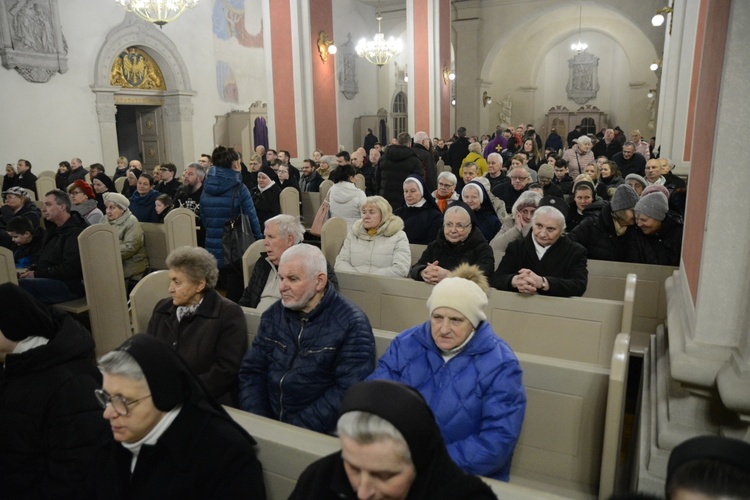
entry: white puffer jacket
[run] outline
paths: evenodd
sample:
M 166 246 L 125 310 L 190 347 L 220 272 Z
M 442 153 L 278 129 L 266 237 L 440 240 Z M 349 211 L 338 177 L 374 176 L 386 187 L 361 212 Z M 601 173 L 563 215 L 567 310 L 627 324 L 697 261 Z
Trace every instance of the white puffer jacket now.
M 366 197 L 365 193 L 350 182 L 343 181 L 336 184 L 329 189 L 330 217 L 342 217 L 347 223 L 347 229 L 351 230 L 353 223 L 361 217 L 360 208 Z
M 397 277 L 407 277 L 411 264 L 411 256 L 409 243 L 406 235 L 403 230 L 404 224 L 400 217 L 391 214 L 380 226 L 375 236 L 370 236 L 360 220 L 355 221 L 347 236 L 335 263 L 335 271 L 352 272 Z

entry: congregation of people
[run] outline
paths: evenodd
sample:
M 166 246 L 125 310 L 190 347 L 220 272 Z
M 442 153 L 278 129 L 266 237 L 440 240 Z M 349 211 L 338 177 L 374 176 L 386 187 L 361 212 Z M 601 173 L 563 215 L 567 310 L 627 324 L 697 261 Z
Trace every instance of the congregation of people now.
M 578 297 L 586 292 L 588 259 L 676 266 L 680 260 L 686 184 L 634 129 L 627 141 L 619 127 L 588 135 L 576 127 L 565 140 L 552 129 L 544 144 L 531 124 L 471 138 L 463 126 L 448 140 L 403 132 L 384 146 L 370 130 L 362 148 L 326 154 L 317 149 L 296 168 L 288 151 L 259 147 L 244 159 L 236 149 L 220 146 L 181 169 L 167 162 L 147 173 L 140 161 L 120 157 L 111 177 L 100 162 L 86 170 L 78 157 L 57 165 L 54 190 L 38 194 L 31 163 L 23 159 L 6 167 L 0 223 L 0 245 L 13 251 L 19 285 L 0 284 L 0 414 L 6 438 L 0 446 L 0 477 L 10 486 L 9 498 L 265 498 L 263 475 L 251 435 L 233 420 L 222 405 L 339 438 L 342 450 L 311 465 L 302 475 L 291 498 L 496 498 L 477 475 L 508 482 L 527 404 L 520 362 L 499 331 L 494 331 L 487 314 L 489 288 L 526 295 Z M 81 323 L 49 306 L 86 296 L 77 236 L 92 224 L 108 224 L 116 229 L 127 290 L 150 273 L 142 223 L 161 223 L 175 207 L 195 213 L 198 247 L 180 247 L 168 255 L 169 288 L 154 308 L 147 329 L 93 362 L 94 340 Z M 413 279 L 431 285 L 424 322 L 398 334 L 379 360 L 373 329 L 365 312 L 338 291 L 338 272 Z M 348 231 L 335 261 L 327 261 L 316 238 L 297 216 L 282 213 L 280 196 L 283 189 L 316 194 L 324 181 L 332 181 L 324 201 L 329 216 L 344 219 Z M 253 240 L 262 240 L 263 250 L 244 283 L 242 261 L 229 257 L 224 246 L 225 223 L 239 214 L 247 216 Z M 243 307 L 261 314 L 257 333 L 249 344 Z M 420 256 L 411 255 L 415 244 L 425 247 Z

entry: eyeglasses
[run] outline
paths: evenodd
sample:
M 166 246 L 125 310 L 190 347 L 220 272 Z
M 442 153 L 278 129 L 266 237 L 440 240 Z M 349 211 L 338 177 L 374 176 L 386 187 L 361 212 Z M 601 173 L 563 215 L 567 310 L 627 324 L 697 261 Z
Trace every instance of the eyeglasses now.
M 455 228 L 460 230 L 464 230 L 471 226 L 471 223 L 464 224 L 460 223 L 446 222 L 443 224 L 444 228 L 445 228 L 450 230 Z
M 123 396 L 112 396 L 102 389 L 98 389 L 94 391 L 97 399 L 101 406 L 106 409 L 107 405 L 111 405 L 113 410 L 120 416 L 126 416 L 130 413 L 128 408 L 151 396 L 150 394 L 135 400 L 127 401 Z
M 452 184 L 442 183 L 438 183 L 438 186 L 444 188 L 449 188 L 455 186 Z
M 528 176 L 510 176 L 511 180 L 524 180 L 528 179 Z

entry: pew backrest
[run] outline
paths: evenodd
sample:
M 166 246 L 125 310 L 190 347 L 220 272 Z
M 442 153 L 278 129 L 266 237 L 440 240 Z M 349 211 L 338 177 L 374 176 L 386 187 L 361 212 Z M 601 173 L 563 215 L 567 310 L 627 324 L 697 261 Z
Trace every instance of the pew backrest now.
M 334 184 L 333 180 L 327 179 L 322 182 L 319 188 L 319 190 L 320 204 L 325 199 L 328 193 L 328 191 Z M 309 222 L 312 223 L 312 221 Z
M 345 219 L 338 217 L 333 217 L 324 223 L 321 233 L 321 249 L 326 259 L 331 265 L 335 265 L 336 258 L 342 247 L 347 234 L 347 225 Z
M 250 245 L 244 253 L 242 259 L 242 263 L 244 286 L 247 287 L 255 265 L 262 252 L 266 251 L 263 240 L 257 240 Z
M 36 184 L 36 191 L 38 194 L 40 199 L 44 198 L 45 193 L 49 192 L 52 190 L 56 189 L 56 184 L 54 174 L 52 177 L 48 176 L 44 176 L 40 175 L 37 179 Z
M 416 244 L 410 244 L 411 258 L 411 264 L 412 266 L 417 263 L 426 249 L 428 245 Z
M 161 300 L 170 296 L 168 289 L 170 280 L 168 270 L 159 270 L 151 273 L 143 277 L 136 285 L 130 293 L 130 304 L 131 320 L 133 333 L 145 333 L 154 309 L 157 303 Z
M 156 223 L 140 223 L 144 234 L 144 243 L 149 262 L 149 268 L 152 270 L 162 270 L 167 268 L 166 263 L 166 259 L 168 255 L 167 246 L 166 229 L 164 224 Z
M 164 225 L 166 236 L 166 249 L 168 254 L 175 249 L 184 246 L 197 246 L 197 237 L 195 217 L 195 213 L 189 209 L 185 208 L 176 208 L 171 210 L 164 218 Z
M 124 177 L 120 177 L 115 180 L 114 179 L 114 184 L 117 193 L 121 193 L 124 185 L 127 180 L 127 176 L 122 176 Z
M 302 222 L 306 230 L 310 228 L 321 203 L 320 192 L 302 192 Z
M 282 214 L 291 215 L 296 217 L 300 217 L 300 200 L 299 191 L 292 187 L 286 187 L 281 192 L 279 196 L 280 198 L 280 206 Z
M 0 247 L 0 284 L 5 283 L 12 283 L 17 285 L 18 283 L 14 259 L 12 251 L 9 249 L 4 247 Z

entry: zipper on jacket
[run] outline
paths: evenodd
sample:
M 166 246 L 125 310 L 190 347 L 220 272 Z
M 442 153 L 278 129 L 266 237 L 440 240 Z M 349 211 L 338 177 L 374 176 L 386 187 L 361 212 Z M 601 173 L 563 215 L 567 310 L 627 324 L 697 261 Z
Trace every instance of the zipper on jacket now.
M 283 402 L 283 382 L 285 378 L 291 370 L 290 369 L 283 375 L 279 382 L 279 388 L 280 392 L 279 399 L 279 421 L 283 421 L 283 415 L 284 411 Z M 297 355 L 300 353 L 301 347 L 301 337 L 305 327 L 305 325 L 308 320 L 307 318 L 302 318 L 300 329 L 298 334 L 297 343 L 298 348 L 297 353 L 292 359 L 292 365 Z

